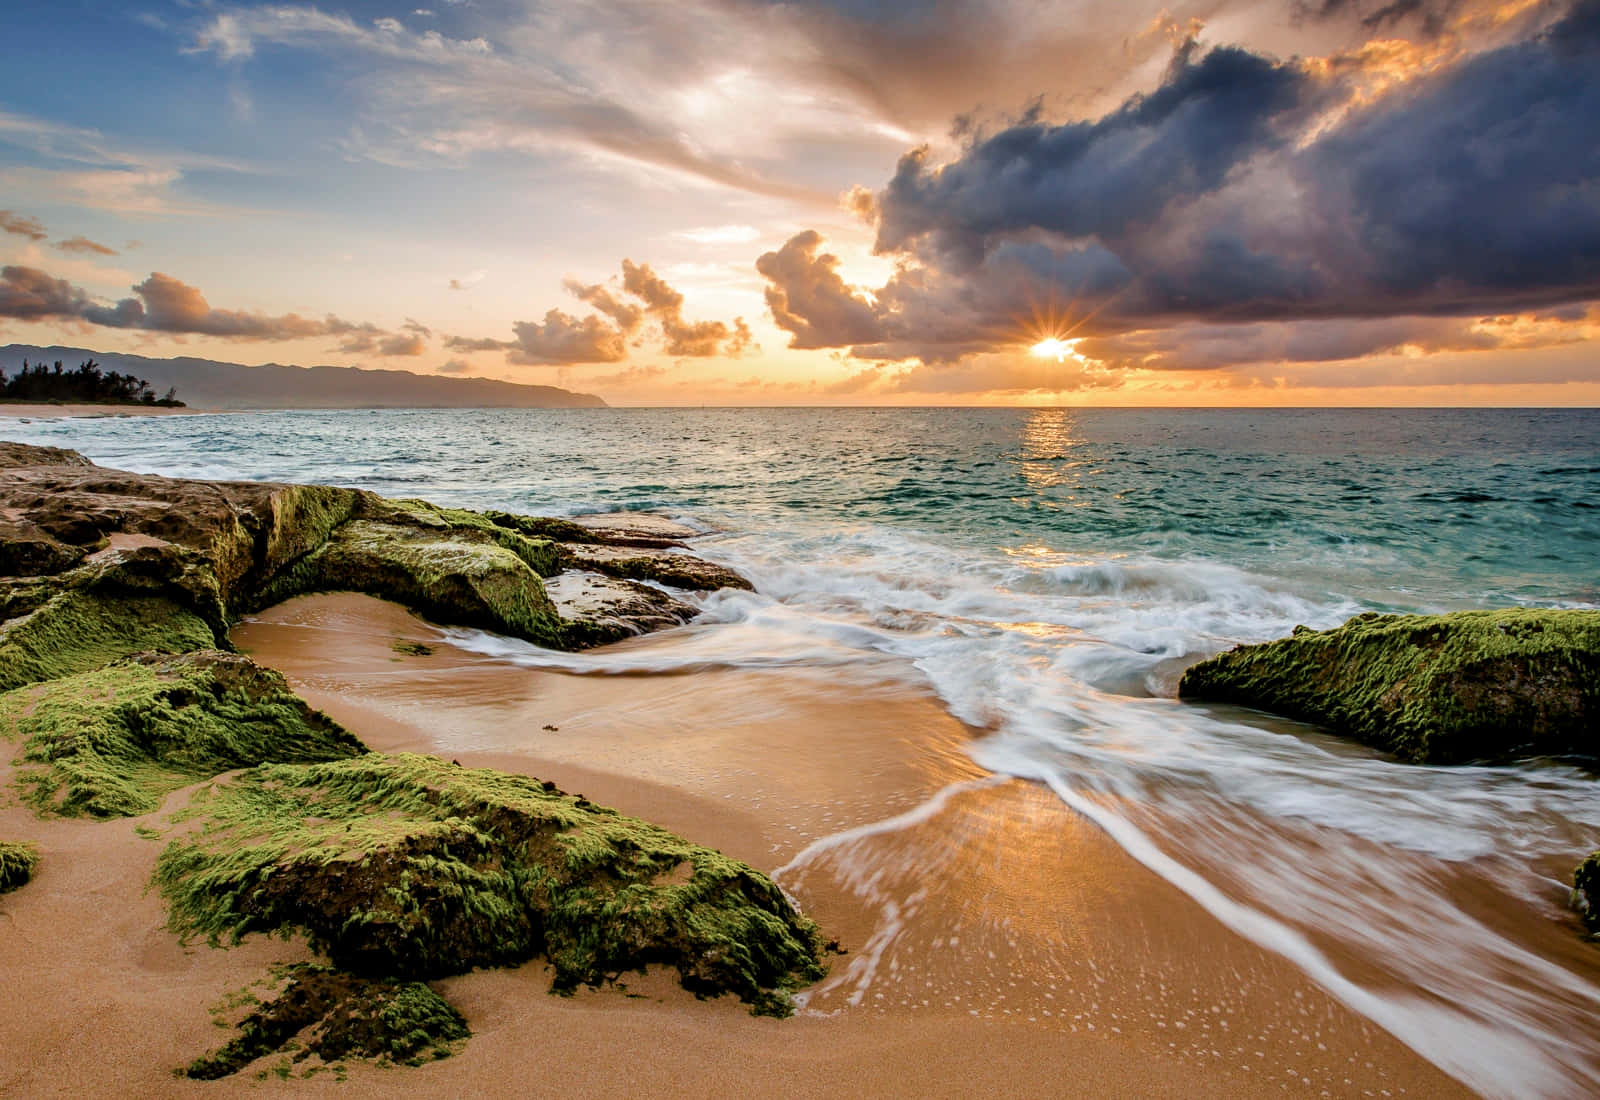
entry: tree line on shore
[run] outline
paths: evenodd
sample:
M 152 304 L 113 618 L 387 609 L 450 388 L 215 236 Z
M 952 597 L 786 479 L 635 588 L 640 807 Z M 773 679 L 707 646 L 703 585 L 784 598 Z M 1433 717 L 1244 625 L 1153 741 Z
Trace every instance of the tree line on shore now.
M 59 359 L 50 368 L 42 362 L 30 366 L 25 359 L 19 372 L 9 377 L 0 368 L 0 399 L 13 401 L 68 402 L 107 404 L 132 404 L 161 407 L 184 407 L 185 403 L 177 398 L 176 388 L 172 387 L 159 397 L 146 380 L 114 371 L 106 372 L 91 358 L 72 370 L 66 370 Z

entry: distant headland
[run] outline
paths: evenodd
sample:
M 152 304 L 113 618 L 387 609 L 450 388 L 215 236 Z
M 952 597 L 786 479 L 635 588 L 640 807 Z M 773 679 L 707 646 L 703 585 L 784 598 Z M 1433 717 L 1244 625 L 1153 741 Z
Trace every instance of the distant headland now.
M 575 408 L 607 406 L 600 397 L 549 386 L 523 384 L 477 378 L 449 378 L 396 370 L 325 366 L 306 367 L 277 364 L 251 366 L 192 357 L 161 359 L 75 347 L 12 344 L 0 347 L 0 364 L 61 360 L 72 364 L 92 358 L 106 370 L 137 376 L 155 390 L 176 389 L 192 409 L 345 408 Z

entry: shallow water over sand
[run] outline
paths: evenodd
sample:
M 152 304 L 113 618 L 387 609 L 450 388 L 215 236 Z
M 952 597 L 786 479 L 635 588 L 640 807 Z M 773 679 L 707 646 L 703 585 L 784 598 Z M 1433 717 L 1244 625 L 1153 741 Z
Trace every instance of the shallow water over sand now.
M 1588 1095 L 1600 1090 L 1600 963 L 1564 907 L 1570 866 L 1600 841 L 1600 784 L 1572 767 L 1537 761 L 1501 768 L 1412 768 L 1305 728 L 1234 710 L 1181 705 L 1169 696 L 1184 663 L 1234 643 L 1336 624 L 1357 611 L 1540 604 L 1593 607 L 1600 526 L 1600 415 L 1590 412 L 1224 412 L 590 410 L 554 413 L 325 413 L 6 425 L 10 438 L 78 447 L 105 464 L 189 475 L 332 481 L 453 503 L 555 513 L 626 507 L 661 508 L 707 529 L 697 549 L 752 576 L 758 591 L 710 595 L 699 623 L 649 644 L 572 657 L 459 631 L 458 644 L 503 661 L 591 676 L 780 668 L 825 677 L 874 677 L 914 684 L 978 734 L 964 749 L 978 769 L 1034 782 L 1237 932 L 1288 959 L 1325 989 L 1482 1093 L 1507 1096 Z M 870 884 L 876 875 L 949 875 L 949 867 L 897 868 L 880 843 L 821 835 L 781 875 L 798 886 L 817 873 Z M 897 996 L 894 921 L 886 913 L 873 964 L 821 998 Z M 985 797 L 965 789 L 883 809 L 880 838 Z

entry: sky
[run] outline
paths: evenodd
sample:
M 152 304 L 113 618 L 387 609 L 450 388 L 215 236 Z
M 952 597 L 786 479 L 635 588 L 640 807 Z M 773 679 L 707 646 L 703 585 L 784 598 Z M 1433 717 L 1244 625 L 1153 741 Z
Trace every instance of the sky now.
M 1600 405 L 1600 0 L 807 0 L 431 0 L 240 4 L 217 0 L 5 0 L 0 22 L 0 343 L 61 343 L 143 355 L 378 367 L 566 386 L 624 405 Z

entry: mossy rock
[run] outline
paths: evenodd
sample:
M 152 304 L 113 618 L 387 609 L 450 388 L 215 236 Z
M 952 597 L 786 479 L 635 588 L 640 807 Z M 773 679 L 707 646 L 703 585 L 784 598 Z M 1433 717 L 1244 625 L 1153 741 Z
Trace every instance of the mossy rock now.
M 560 548 L 548 538 L 535 533 L 544 522 L 531 517 L 516 517 L 506 513 L 482 513 L 440 506 L 418 499 L 376 499 L 368 501 L 363 514 L 367 518 L 403 525 L 414 526 L 441 536 L 457 536 L 469 532 L 484 536 L 495 544 L 514 553 L 543 578 L 553 576 L 563 568 Z
M 208 650 L 179 655 L 147 654 L 0 695 L 0 737 L 21 740 L 17 782 L 27 800 L 41 814 L 102 817 L 132 816 L 154 811 L 169 791 L 228 770 L 272 761 L 299 762 L 349 758 L 367 751 L 355 737 L 292 694 L 282 676 L 237 655 Z
M 1241 646 L 1188 669 L 1178 689 L 1183 698 L 1237 703 L 1311 722 L 1376 746 L 1414 763 L 1455 763 L 1536 755 L 1600 757 L 1600 611 L 1518 609 L 1430 616 L 1362 614 L 1336 629 L 1318 632 L 1299 627 L 1291 637 L 1261 645 Z
M 174 930 L 233 940 L 246 933 L 302 931 L 340 967 L 362 975 L 425 979 L 545 956 L 555 970 L 555 990 L 565 992 L 653 964 L 674 966 L 684 987 L 707 996 L 731 991 L 763 1013 L 787 1014 L 785 990 L 821 977 L 817 933 L 770 879 L 742 863 L 529 778 L 458 767 L 427 756 L 373 754 L 330 764 L 261 767 L 226 778 L 198 793 L 182 817 L 202 820 L 201 829 L 171 843 L 158 860 L 157 882 L 170 903 Z
M 5 893 L 16 889 L 28 883 L 37 869 L 39 858 L 37 849 L 32 844 L 0 841 L 0 893 Z
M 1600 938 L 1600 850 L 1590 854 L 1574 871 L 1573 905 L 1583 917 L 1591 931 Z
M 477 627 L 558 648 L 566 647 L 561 620 L 545 591 L 541 578 L 522 556 L 502 545 L 498 539 L 479 530 L 354 519 L 340 527 L 326 543 L 283 572 L 264 589 L 257 601 L 264 606 L 310 591 L 357 591 L 398 602 L 441 624 Z
M 696 556 L 657 550 L 580 545 L 564 548 L 563 559 L 571 566 L 601 573 L 615 578 L 648 581 L 687 590 L 712 591 L 727 588 L 753 591 L 752 583 L 737 572 Z
M 598 543 L 602 541 L 598 535 L 582 525 L 569 520 L 559 518 L 526 516 L 495 510 L 486 510 L 481 515 L 498 526 L 516 531 L 530 537 L 551 540 L 562 543 Z
M 54 591 L 30 585 L 20 601 L 39 603 L 0 625 L 0 691 L 84 672 L 140 651 L 178 653 L 216 646 L 218 636 L 202 617 L 164 596 L 77 589 Z
M 293 1050 L 292 1065 L 316 1056 L 325 1066 L 349 1059 L 375 1060 L 381 1063 L 418 1065 L 454 1054 L 471 1033 L 459 1012 L 427 985 L 419 982 L 363 978 L 333 968 L 307 963 L 286 967 L 279 975 L 281 986 L 263 1002 L 247 989 L 237 997 L 253 1007 L 235 1024 L 236 1035 L 221 1048 L 193 1061 L 183 1072 L 191 1079 L 215 1080 L 237 1073 L 261 1057 Z

